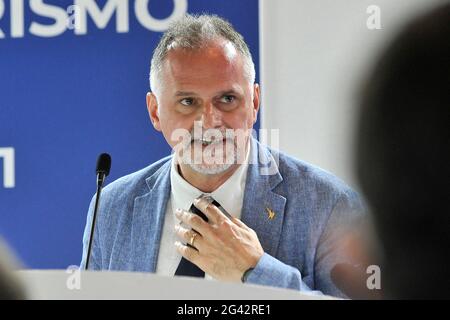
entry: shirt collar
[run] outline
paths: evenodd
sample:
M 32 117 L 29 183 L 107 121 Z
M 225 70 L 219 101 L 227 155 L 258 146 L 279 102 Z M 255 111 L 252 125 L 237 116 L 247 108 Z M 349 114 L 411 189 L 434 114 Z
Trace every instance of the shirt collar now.
M 225 210 L 235 217 L 240 218 L 243 202 L 248 165 L 248 161 L 251 145 L 249 140 L 245 161 L 224 183 L 211 193 L 205 193 L 188 183 L 179 173 L 176 163 L 175 156 L 172 159 L 170 178 L 171 178 L 171 193 L 173 208 L 180 208 L 185 210 L 189 210 L 193 202 L 193 200 L 203 194 L 209 195 L 219 202 Z

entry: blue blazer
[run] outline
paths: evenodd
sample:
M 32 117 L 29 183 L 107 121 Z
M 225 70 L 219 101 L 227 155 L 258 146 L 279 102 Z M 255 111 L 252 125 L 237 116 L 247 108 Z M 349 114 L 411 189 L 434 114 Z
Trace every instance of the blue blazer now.
M 244 223 L 255 231 L 265 252 L 256 267 L 247 278 L 249 283 L 295 289 L 305 291 L 316 290 L 329 295 L 346 297 L 335 285 L 330 278 L 330 270 L 338 262 L 351 262 L 338 248 L 339 230 L 361 217 L 361 202 L 357 194 L 337 178 L 327 172 L 264 146 L 252 138 L 252 144 L 241 218 Z M 98 213 L 90 261 L 89 269 L 155 272 L 167 203 L 170 196 L 171 185 L 170 181 L 171 155 L 139 171 L 123 177 L 113 182 L 104 188 Z M 91 201 L 83 242 L 84 247 L 81 265 L 84 269 L 93 212 L 93 201 Z

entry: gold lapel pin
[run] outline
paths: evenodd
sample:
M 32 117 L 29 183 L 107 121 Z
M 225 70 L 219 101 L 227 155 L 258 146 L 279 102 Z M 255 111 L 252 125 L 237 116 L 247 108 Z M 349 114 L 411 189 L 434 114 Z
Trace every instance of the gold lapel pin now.
M 267 206 L 266 210 L 268 215 L 269 220 L 273 220 L 275 217 L 275 212 L 269 208 Z

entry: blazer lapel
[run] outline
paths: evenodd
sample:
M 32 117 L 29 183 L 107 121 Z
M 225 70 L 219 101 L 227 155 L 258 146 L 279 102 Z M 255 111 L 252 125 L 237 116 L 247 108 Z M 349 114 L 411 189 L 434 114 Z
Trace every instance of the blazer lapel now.
M 255 231 L 265 252 L 273 256 L 276 255 L 280 238 L 283 223 L 286 198 L 272 190 L 284 179 L 279 172 L 277 162 L 268 149 L 260 145 L 255 139 L 251 139 L 252 146 L 244 196 L 244 202 L 241 217 L 243 222 Z
M 171 161 L 168 161 L 150 177 L 145 180 L 149 188 L 150 192 L 142 196 L 135 198 L 134 205 L 131 238 L 132 243 L 131 246 L 132 250 L 131 259 L 131 270 L 136 271 L 155 272 L 159 249 L 163 224 L 168 200 L 170 196 L 170 173 Z

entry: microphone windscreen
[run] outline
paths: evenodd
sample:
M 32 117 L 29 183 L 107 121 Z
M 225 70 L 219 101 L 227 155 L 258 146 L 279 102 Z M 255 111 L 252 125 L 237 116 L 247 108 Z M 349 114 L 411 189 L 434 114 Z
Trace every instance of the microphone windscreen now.
M 106 153 L 102 153 L 98 158 L 97 162 L 96 171 L 97 174 L 101 173 L 105 174 L 105 177 L 109 175 L 110 170 L 111 166 L 111 157 L 110 155 Z

